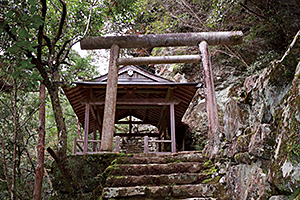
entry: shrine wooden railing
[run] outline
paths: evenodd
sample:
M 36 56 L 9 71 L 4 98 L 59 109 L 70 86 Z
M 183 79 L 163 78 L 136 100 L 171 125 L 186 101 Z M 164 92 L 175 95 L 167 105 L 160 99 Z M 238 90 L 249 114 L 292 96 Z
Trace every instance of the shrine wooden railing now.
M 74 140 L 73 153 L 75 155 L 85 154 L 83 152 L 83 147 L 79 144 L 82 143 L 84 144 L 84 140 L 78 140 L 75 136 Z M 91 143 L 92 143 L 92 146 L 91 151 L 87 151 L 88 154 L 99 153 L 100 151 L 101 140 L 89 140 L 86 142 Z M 115 147 L 114 152 L 120 153 L 120 136 L 116 136 L 114 141 L 113 142 L 115 143 Z M 77 152 L 77 146 L 81 151 L 82 152 Z
M 82 143 L 83 145 L 84 141 L 84 140 L 77 139 L 75 136 L 74 140 L 73 153 L 73 155 L 79 155 L 84 154 L 83 151 L 83 147 L 79 144 Z M 91 143 L 92 143 L 92 147 L 90 147 L 91 151 L 87 151 L 87 154 L 100 153 L 102 152 L 100 150 L 101 140 L 89 140 L 86 142 Z M 119 153 L 120 151 L 120 136 L 115 136 L 115 139 L 113 140 L 114 144 L 114 152 Z M 152 153 L 149 151 L 149 136 L 145 135 L 147 136 L 142 137 L 144 138 L 144 148 L 143 153 Z M 172 143 L 172 140 L 151 140 L 150 142 L 153 143 Z M 155 153 L 172 153 L 170 152 L 152 152 Z M 77 148 L 82 151 L 79 151 L 78 153 Z
M 144 153 L 150 153 L 149 150 L 149 138 L 150 137 L 146 136 L 144 138 Z M 171 143 L 172 145 L 172 140 L 153 140 L 150 142 L 161 143 Z M 154 152 L 157 153 L 169 153 L 167 152 Z

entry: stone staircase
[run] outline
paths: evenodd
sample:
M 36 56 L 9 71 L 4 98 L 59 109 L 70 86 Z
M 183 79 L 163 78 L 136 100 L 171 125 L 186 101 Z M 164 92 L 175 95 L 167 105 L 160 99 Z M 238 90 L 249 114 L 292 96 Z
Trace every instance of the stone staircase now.
M 209 178 L 208 174 L 204 173 L 205 167 L 203 158 L 201 152 L 183 152 L 179 153 L 163 155 L 159 154 L 137 154 L 126 157 L 119 157 L 105 170 L 104 175 L 106 178 L 106 186 L 103 191 L 102 199 L 183 199 L 198 199 L 205 200 L 212 199 L 219 196 L 219 184 L 202 184 L 203 181 Z

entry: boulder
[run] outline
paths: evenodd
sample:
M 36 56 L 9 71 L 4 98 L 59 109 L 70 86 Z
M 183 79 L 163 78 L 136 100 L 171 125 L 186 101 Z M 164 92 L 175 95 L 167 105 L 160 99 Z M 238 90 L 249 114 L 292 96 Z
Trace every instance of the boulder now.
M 243 164 L 236 165 L 231 167 L 228 172 L 226 176 L 226 182 L 228 194 L 232 200 L 251 199 L 267 199 L 269 196 L 268 192 L 272 189 L 267 181 L 267 176 L 259 166 L 258 163 L 254 163 L 253 165 Z
M 274 130 L 273 133 L 269 124 L 262 124 L 260 125 L 259 125 L 256 131 L 251 137 L 251 138 L 248 149 L 250 154 L 256 156 L 256 157 L 270 160 L 272 155 L 274 151 L 275 141 L 276 139 Z

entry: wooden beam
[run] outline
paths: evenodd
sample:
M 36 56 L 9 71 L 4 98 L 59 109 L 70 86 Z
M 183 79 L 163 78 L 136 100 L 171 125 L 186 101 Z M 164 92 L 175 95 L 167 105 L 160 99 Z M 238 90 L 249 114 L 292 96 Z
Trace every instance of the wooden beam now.
M 161 135 L 158 133 L 131 133 L 133 134 L 125 133 L 116 133 L 113 135 L 123 137 L 140 137 L 140 136 L 142 137 L 148 135 L 150 137 L 158 137 Z
M 173 141 L 171 140 L 153 140 L 153 142 L 162 143 L 171 143 Z
M 94 120 L 95 125 L 98 125 L 99 128 L 101 125 L 101 120 L 98 119 L 95 111 L 94 108 L 95 104 L 93 107 L 91 104 L 90 108 L 91 107 L 90 111 L 91 111 L 92 116 Z
M 147 57 L 143 57 L 123 58 L 119 58 L 118 60 L 118 64 L 121 65 L 135 65 L 154 64 L 163 64 L 182 63 L 200 63 L 201 61 L 201 56 L 199 55 L 181 55 L 179 56 L 165 56 Z
M 113 36 L 93 37 L 89 37 L 80 41 L 81 49 L 89 50 L 94 49 L 109 49 L 115 44 L 122 48 L 141 48 L 158 47 L 181 46 L 196 46 L 202 41 L 207 41 L 209 45 L 233 45 L 242 43 L 242 38 L 243 34 L 241 31 L 231 32 L 208 32 L 186 33 L 157 34 L 139 35 Z
M 177 105 L 181 102 L 178 100 L 173 100 L 171 101 L 167 99 L 163 98 L 149 98 L 145 99 L 131 98 L 126 98 L 122 99 L 118 98 L 116 102 L 116 105 L 120 105 L 135 106 L 165 106 L 173 104 Z M 95 105 L 105 105 L 106 103 L 107 102 L 103 100 L 105 99 L 94 99 L 88 104 Z M 88 100 L 82 99 L 79 101 L 83 104 L 86 104 Z
M 99 109 L 97 109 L 96 112 L 96 118 L 97 118 L 99 122 L 99 126 L 98 128 L 100 139 L 102 135 L 102 122 L 101 124 L 102 121 Z
M 166 88 L 161 88 L 163 89 L 148 89 L 150 90 L 144 89 L 138 89 L 133 92 L 136 94 L 145 94 L 149 93 L 162 94 L 166 93 Z M 126 90 L 118 90 L 117 93 L 119 94 L 123 94 L 127 92 Z M 95 87 L 87 86 L 83 86 L 83 88 L 97 88 Z M 118 89 L 121 89 L 126 88 L 124 87 L 120 87 L 122 86 L 118 85 Z M 103 92 L 103 95 L 105 95 L 105 92 Z M 130 87 L 126 86 L 126 87 L 131 88 L 132 86 Z
M 154 83 L 150 83 L 147 85 L 135 85 L 133 86 L 137 88 L 138 89 L 145 89 L 145 87 L 150 88 L 150 87 L 155 90 L 159 90 L 157 91 L 164 89 L 168 89 L 170 83 L 165 82 L 161 83 L 154 82 L 156 83 L 152 84 Z M 83 88 L 92 88 L 101 89 L 105 90 L 106 86 L 106 84 L 100 85 L 92 84 L 88 84 L 90 85 L 84 85 Z M 118 89 L 123 89 L 125 87 L 129 87 L 126 85 L 120 85 L 122 84 L 118 85 Z M 150 93 L 152 93 L 151 91 Z
M 88 140 L 88 142 L 97 143 L 101 143 L 101 140 Z M 79 142 L 83 142 L 85 141 L 79 140 L 76 141 Z
M 146 121 L 148 113 L 148 109 L 145 109 L 144 112 L 142 121 L 144 121 L 142 122 Z M 148 92 L 146 95 L 147 100 L 148 99 L 150 94 Z
M 97 126 L 99 126 L 95 123 L 94 122 L 93 135 L 93 140 L 97 140 Z M 93 151 L 96 152 L 97 147 L 97 143 L 93 143 L 92 145 L 93 147 Z
M 152 124 L 155 123 L 148 120 L 144 121 L 132 121 L 131 124 Z M 130 122 L 128 121 L 116 121 L 115 124 L 130 124 Z
M 106 92 L 105 104 L 103 122 L 102 135 L 100 151 L 105 151 L 112 152 L 113 150 L 113 141 L 114 127 L 115 117 L 116 105 L 117 93 L 118 73 L 118 69 L 117 60 L 119 56 L 119 53 L 120 49 L 118 45 L 112 44 L 111 47 L 108 76 Z
M 116 136 L 115 139 L 115 152 L 119 153 L 120 151 L 120 136 Z
M 129 105 L 131 106 L 127 105 L 117 105 L 116 108 L 119 109 L 126 109 L 124 110 L 133 109 L 161 109 L 162 107 L 163 106 L 155 105 Z
M 176 151 L 176 145 L 175 130 L 175 111 L 174 104 L 171 104 L 170 107 L 170 120 L 171 136 L 171 141 L 172 141 L 171 145 L 171 149 L 172 153 L 175 153 Z
M 117 122 L 115 123 L 117 124 L 145 124 L 141 121 L 119 121 Z
M 132 132 L 132 109 L 130 109 L 129 113 L 130 111 L 130 115 L 129 118 L 130 116 L 129 125 L 129 134 L 133 133 Z
M 207 42 L 204 41 L 200 43 L 199 48 L 202 58 L 203 65 L 205 78 L 206 88 L 205 87 L 206 95 L 206 103 L 208 118 L 209 134 L 209 138 L 212 140 L 214 134 L 217 130 L 220 125 L 219 122 L 218 114 L 217 109 L 217 105 L 215 93 L 213 78 L 211 65 L 209 53 L 208 46 Z
M 89 104 L 91 105 L 90 109 L 91 107 L 91 113 L 95 122 L 97 122 L 94 124 L 98 125 L 95 127 L 98 129 L 100 137 L 101 135 L 101 129 L 102 121 L 99 111 L 97 107 L 97 105 L 93 105 Z M 95 99 L 94 91 L 93 88 L 89 88 L 89 99 L 93 100 L 94 99 Z
M 78 138 L 74 137 L 73 150 L 73 155 L 76 155 L 77 149 L 76 151 L 77 147 L 77 139 Z
M 165 105 L 162 109 L 159 119 L 157 126 L 157 127 L 160 131 L 162 128 L 163 121 L 166 120 L 168 109 L 167 105 L 166 107 Z M 173 91 L 173 87 L 171 90 L 171 87 L 169 87 L 166 95 L 165 99 L 168 99 L 166 100 L 170 99 L 170 95 L 172 89 Z
M 85 107 L 85 117 L 84 132 L 84 145 L 83 154 L 86 154 L 87 152 L 88 141 L 89 125 L 89 109 L 90 105 L 87 103 Z
M 148 138 L 147 134 L 144 138 L 144 153 L 149 153 L 148 139 Z

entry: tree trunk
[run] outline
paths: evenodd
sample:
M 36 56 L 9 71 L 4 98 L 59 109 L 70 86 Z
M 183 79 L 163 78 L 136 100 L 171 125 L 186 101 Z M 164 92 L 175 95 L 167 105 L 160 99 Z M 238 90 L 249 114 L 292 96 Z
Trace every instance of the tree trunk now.
M 45 130 L 45 85 L 41 83 L 40 88 L 40 101 L 42 102 L 39 113 L 39 121 L 38 136 L 37 155 L 37 159 L 36 174 L 34 188 L 33 199 L 36 200 L 40 200 L 41 198 L 44 169 L 44 158 Z
M 6 161 L 5 146 L 3 142 L 2 136 L 0 134 L 0 142 L 2 150 L 2 159 L 3 167 L 5 175 L 7 186 L 10 194 L 12 194 L 12 190 L 10 180 L 8 173 L 7 163 Z
M 59 148 L 57 152 L 57 157 L 58 155 L 59 160 L 63 161 L 66 157 L 67 147 L 67 134 L 66 127 L 62 111 L 62 108 L 59 99 L 59 90 L 57 85 L 55 84 L 57 83 L 53 83 L 54 85 L 55 86 L 49 85 L 51 86 L 46 85 L 48 92 L 50 95 L 50 97 L 54 114 L 57 127 L 58 135 L 58 140 Z
M 14 94 L 13 100 L 14 102 L 13 107 L 13 111 L 14 131 L 14 140 L 13 157 L 12 175 L 11 196 L 11 198 L 12 200 L 15 199 L 15 193 L 14 195 L 16 184 L 16 168 L 17 160 L 16 156 L 17 152 L 18 132 L 18 124 L 17 101 L 17 84 L 15 79 L 13 80 Z

